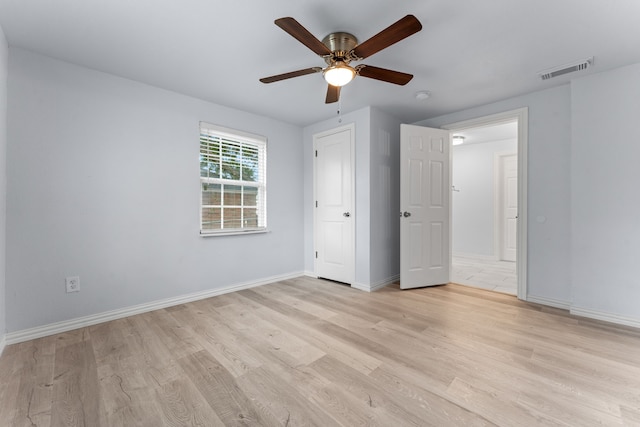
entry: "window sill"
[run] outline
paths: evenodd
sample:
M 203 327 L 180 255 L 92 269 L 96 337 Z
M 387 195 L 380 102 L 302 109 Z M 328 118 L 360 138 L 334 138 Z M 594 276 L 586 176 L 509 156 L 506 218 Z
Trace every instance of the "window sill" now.
M 260 230 L 237 231 L 221 232 L 200 232 L 200 237 L 211 237 L 232 236 L 241 235 L 258 234 L 262 234 L 271 232 L 267 229 Z

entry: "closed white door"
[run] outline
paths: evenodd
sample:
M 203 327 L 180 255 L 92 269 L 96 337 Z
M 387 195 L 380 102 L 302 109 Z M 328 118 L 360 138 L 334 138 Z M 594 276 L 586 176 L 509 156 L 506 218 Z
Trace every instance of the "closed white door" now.
M 354 282 L 354 219 L 353 161 L 352 152 L 354 130 L 351 125 L 337 130 L 320 134 L 314 136 L 315 204 L 315 266 L 316 276 L 350 284 Z
M 401 249 L 400 288 L 404 289 L 445 284 L 449 282 L 451 257 L 450 248 L 450 137 L 449 131 L 402 124 L 401 129 L 401 205 L 400 209 Z
M 517 236 L 518 195 L 517 194 L 518 183 L 517 160 L 517 154 L 500 156 L 501 196 L 501 244 L 500 259 L 506 261 L 516 261 Z

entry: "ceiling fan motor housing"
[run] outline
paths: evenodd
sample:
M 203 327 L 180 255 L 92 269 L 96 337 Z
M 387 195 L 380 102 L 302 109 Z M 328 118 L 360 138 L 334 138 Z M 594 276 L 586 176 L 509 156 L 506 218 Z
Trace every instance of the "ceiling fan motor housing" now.
M 330 64 L 336 60 L 341 60 L 347 63 L 353 59 L 350 56 L 350 52 L 357 46 L 358 42 L 357 38 L 352 34 L 344 32 L 336 32 L 328 35 L 321 41 L 333 54 L 329 57 L 325 58 L 325 61 Z

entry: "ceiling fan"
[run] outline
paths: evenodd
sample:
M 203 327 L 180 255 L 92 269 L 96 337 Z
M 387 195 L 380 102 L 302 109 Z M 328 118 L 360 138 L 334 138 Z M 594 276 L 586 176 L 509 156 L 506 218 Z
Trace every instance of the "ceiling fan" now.
M 333 103 L 339 100 L 341 87 L 353 80 L 357 75 L 400 85 L 405 85 L 412 79 L 414 75 L 363 64 L 352 67 L 349 63 L 364 59 L 421 30 L 423 26 L 414 15 L 407 15 L 372 37 L 360 44 L 354 35 L 344 32 L 336 32 L 328 34 L 321 42 L 298 22 L 294 18 L 286 17 L 275 20 L 275 24 L 281 28 L 325 60 L 327 68 L 313 67 L 259 79 L 263 83 L 271 83 L 295 77 L 322 72 L 328 86 L 325 103 Z

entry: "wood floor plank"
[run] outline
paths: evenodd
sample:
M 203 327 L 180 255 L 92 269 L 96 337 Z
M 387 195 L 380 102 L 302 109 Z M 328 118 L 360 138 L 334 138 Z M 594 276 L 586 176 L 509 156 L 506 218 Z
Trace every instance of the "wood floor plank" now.
M 0 419 L 6 420 L 16 426 L 22 426 L 27 421 L 26 417 L 22 420 L 14 415 L 20 412 L 25 414 L 29 412 L 29 408 L 24 408 L 24 402 L 18 403 L 18 397 L 21 383 L 28 380 L 19 375 L 25 363 L 24 359 L 30 360 L 29 352 L 24 352 L 19 349 L 20 345 L 15 345 L 8 348 L 0 359 Z
M 261 411 L 260 407 L 256 407 L 239 386 L 236 380 L 221 364 L 204 350 L 182 358 L 179 362 L 188 377 L 213 409 L 225 425 L 277 425 L 271 414 Z
M 17 411 L 14 417 L 14 425 L 30 425 L 47 426 L 51 425 L 51 404 L 53 388 L 53 371 L 56 343 L 50 336 L 32 341 L 33 346 L 30 350 L 29 363 L 23 363 L 21 370 L 15 374 L 22 378 L 17 397 Z
M 320 331 L 318 325 L 323 323 L 321 319 L 306 324 L 298 321 L 269 308 L 270 306 L 266 305 L 256 309 L 260 313 L 260 317 L 289 331 L 325 353 L 348 365 L 352 368 L 363 373 L 368 374 L 379 366 L 382 362 L 369 353 L 356 348 L 348 343 L 346 343 Z
M 275 425 L 298 426 L 316 426 L 320 427 L 338 425 L 338 421 L 318 406 L 314 404 L 295 387 L 290 387 L 271 371 L 261 367 L 246 374 L 239 380 L 253 400 L 261 401 L 263 406 L 267 408 L 276 418 Z
M 487 385 L 479 386 L 475 386 L 457 377 L 452 383 L 447 392 L 449 397 L 455 402 L 475 413 L 482 414 L 486 418 L 497 425 L 510 426 L 533 426 L 537 425 L 554 426 L 569 426 L 569 424 L 544 416 L 541 412 L 527 408 L 512 400 L 514 399 L 500 400 L 505 397 L 499 390 Z M 498 411 L 495 404 L 496 400 L 502 402 Z
M 623 422 L 624 427 L 640 426 L 640 407 L 636 407 L 634 408 L 626 406 L 621 406 L 621 410 Z
M 421 426 L 640 425 L 640 329 L 572 316 L 567 311 L 523 302 L 509 295 L 456 285 L 450 285 L 404 291 L 393 285 L 369 294 L 330 281 L 302 277 L 142 314 L 6 347 L 0 361 L 0 426 L 167 426 L 171 425 L 338 426 L 368 425 L 391 426 Z
M 198 310 L 183 310 L 178 313 L 172 313 L 173 317 L 181 323 L 188 326 L 199 339 L 201 346 L 217 360 L 233 375 L 237 377 L 254 368 L 261 366 L 261 358 L 258 353 L 244 337 L 223 321 L 221 313 L 209 311 L 205 312 Z
M 60 350 L 56 351 L 52 406 L 52 419 L 51 423 L 52 427 L 65 426 L 99 426 L 99 390 L 96 363 L 91 346 L 90 340 L 83 339 L 74 341 L 70 344 L 65 343 Z
M 397 396 L 386 392 L 385 385 L 368 376 L 352 370 L 347 366 L 326 355 L 309 366 L 318 372 L 340 388 L 356 397 L 365 407 L 369 412 L 378 412 L 377 416 L 383 419 L 380 424 L 385 425 L 393 424 L 394 420 L 401 420 L 408 425 L 443 425 L 442 421 L 452 422 L 451 417 L 444 420 L 433 417 L 426 423 L 426 418 L 435 414 L 426 411 L 418 405 L 412 405 Z
M 185 378 L 164 385 L 157 390 L 158 398 L 163 415 L 163 424 L 169 426 L 188 426 L 186 425 L 213 427 L 225 425 L 203 397 L 189 380 Z
M 400 369 L 389 366 L 383 365 L 368 375 L 378 383 L 388 394 L 392 394 L 397 399 L 401 399 L 405 405 L 413 407 L 413 412 L 417 411 L 427 425 L 444 426 L 491 426 L 495 424 L 482 416 L 442 396 L 444 393 L 435 393 L 412 382 L 404 380 L 397 373 Z

